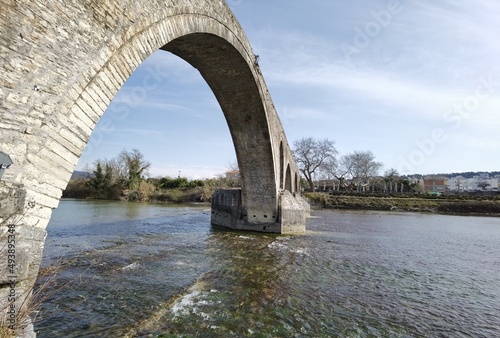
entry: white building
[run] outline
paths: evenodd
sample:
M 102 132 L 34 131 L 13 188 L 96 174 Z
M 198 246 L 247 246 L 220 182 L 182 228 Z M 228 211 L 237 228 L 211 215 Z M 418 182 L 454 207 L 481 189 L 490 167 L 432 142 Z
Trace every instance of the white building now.
M 450 191 L 457 191 L 461 192 L 469 190 L 468 189 L 467 179 L 465 177 L 461 176 L 457 176 L 448 179 L 448 187 Z
M 483 174 L 470 178 L 466 178 L 462 176 L 458 176 L 448 179 L 448 187 L 450 191 L 460 192 L 469 191 L 486 190 L 484 191 L 500 190 L 499 186 L 500 178 L 498 177 L 493 178 L 489 178 L 488 174 Z

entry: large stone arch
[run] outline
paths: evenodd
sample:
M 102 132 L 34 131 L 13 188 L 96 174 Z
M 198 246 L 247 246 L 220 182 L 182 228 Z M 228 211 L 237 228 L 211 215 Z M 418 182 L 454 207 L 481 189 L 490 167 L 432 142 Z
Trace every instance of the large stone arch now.
M 286 192 L 280 190 L 284 168 L 290 167 L 291 176 L 299 175 L 283 129 L 273 105 L 255 56 L 244 33 L 226 4 L 219 0 L 179 0 L 149 1 L 143 0 L 36 2 L 14 0 L 2 5 L 0 54 L 4 62 L 0 69 L 0 150 L 10 156 L 13 162 L 0 179 L 0 237 L 4 239 L 9 228 L 14 227 L 18 238 L 16 252 L 18 262 L 15 272 L 18 303 L 22 302 L 22 294 L 32 286 L 37 273 L 48 222 L 96 124 L 117 92 L 136 68 L 156 50 L 163 49 L 180 56 L 198 69 L 214 92 L 224 112 L 234 142 L 243 182 L 241 191 L 220 192 L 216 199 L 214 223 L 241 229 L 280 232 L 304 231 L 308 205 L 296 194 L 297 186 Z M 6 261 L 0 261 L 0 310 L 9 291 Z
M 251 69 L 258 66 L 254 60 L 250 67 L 237 49 L 232 46 L 228 41 L 216 35 L 203 33 L 191 33 L 175 39 L 161 48 L 167 50 L 179 56 L 198 69 L 213 91 L 219 102 L 225 115 L 234 144 L 241 176 L 242 190 L 241 202 L 244 208 L 243 213 L 253 221 L 268 223 L 267 219 L 276 219 L 277 215 L 278 200 L 276 192 L 279 188 L 279 182 L 276 178 L 274 171 L 274 161 L 271 135 L 266 110 L 259 88 Z

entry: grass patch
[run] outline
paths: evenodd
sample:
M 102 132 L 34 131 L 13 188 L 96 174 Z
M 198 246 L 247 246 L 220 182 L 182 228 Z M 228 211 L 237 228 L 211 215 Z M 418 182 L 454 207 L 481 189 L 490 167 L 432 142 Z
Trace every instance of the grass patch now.
M 460 214 L 467 214 L 500 215 L 500 202 L 496 199 L 490 199 L 467 197 L 443 197 L 439 198 L 426 196 L 418 197 L 403 196 L 399 197 L 386 196 L 334 195 L 314 192 L 304 194 L 304 196 L 313 206 L 321 208 L 363 210 L 400 211 L 423 212 L 436 212 Z
M 443 212 L 462 214 L 500 214 L 500 203 L 493 201 L 457 201 L 452 203 L 448 202 L 444 202 L 439 205 L 438 211 Z

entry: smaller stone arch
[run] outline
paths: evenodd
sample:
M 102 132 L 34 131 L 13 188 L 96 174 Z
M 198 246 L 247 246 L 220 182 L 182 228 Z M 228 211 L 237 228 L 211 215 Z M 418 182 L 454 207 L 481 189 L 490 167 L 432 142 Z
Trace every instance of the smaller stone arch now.
M 280 189 L 283 189 L 284 187 L 284 158 L 283 141 L 280 142 L 279 161 L 280 159 L 279 164 L 280 167 L 279 174 L 280 172 L 279 183 L 280 181 L 279 185 Z
M 289 163 L 287 166 L 285 178 L 285 186 L 284 188 L 290 192 L 293 193 L 292 182 L 292 175 Z

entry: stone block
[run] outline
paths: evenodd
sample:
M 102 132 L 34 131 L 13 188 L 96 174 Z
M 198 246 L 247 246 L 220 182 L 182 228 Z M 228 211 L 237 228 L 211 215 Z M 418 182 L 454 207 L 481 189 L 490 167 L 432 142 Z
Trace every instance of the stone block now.
M 305 205 L 303 204 L 304 200 L 299 196 L 293 196 L 289 191 L 285 190 L 280 196 L 280 221 L 282 228 L 282 233 L 301 233 L 305 232 L 306 216 Z
M 243 222 L 241 199 L 241 189 L 217 189 L 212 196 L 211 207 L 212 210 L 211 223 L 217 225 L 235 229 Z

